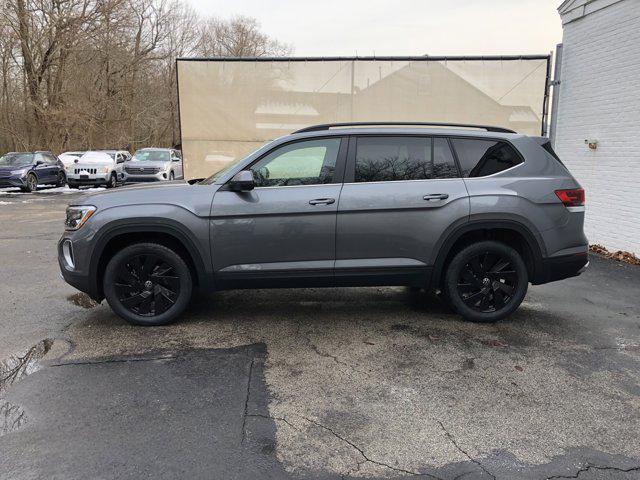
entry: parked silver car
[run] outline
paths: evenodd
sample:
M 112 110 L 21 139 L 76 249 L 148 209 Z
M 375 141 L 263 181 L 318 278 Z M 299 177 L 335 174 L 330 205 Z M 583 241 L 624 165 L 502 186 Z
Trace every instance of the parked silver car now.
M 588 264 L 588 243 L 583 231 L 585 192 L 556 155 L 547 138 L 522 135 L 502 128 L 479 126 L 428 128 L 404 125 L 388 126 L 335 124 L 310 127 L 274 141 L 201 182 L 130 188 L 83 198 L 67 209 L 66 231 L 59 242 L 59 265 L 66 281 L 99 301 L 105 297 L 114 311 L 129 322 L 145 325 L 165 324 L 176 319 L 188 305 L 193 289 L 216 289 L 325 286 L 400 285 L 440 290 L 454 310 L 470 321 L 492 322 L 511 314 L 524 299 L 529 283 L 539 284 L 579 275 Z
M 136 151 L 133 157 L 124 166 L 125 177 L 127 181 L 134 182 L 144 182 L 171 181 L 175 179 L 183 179 L 183 166 L 181 153 L 179 150 L 164 148 L 144 148 Z
M 121 150 L 100 150 L 98 151 L 89 151 L 85 153 L 66 168 L 67 178 L 67 182 L 70 188 L 78 188 L 81 186 L 105 186 L 108 188 L 113 188 L 125 182 L 125 177 L 123 171 L 123 165 L 130 157 L 129 151 Z

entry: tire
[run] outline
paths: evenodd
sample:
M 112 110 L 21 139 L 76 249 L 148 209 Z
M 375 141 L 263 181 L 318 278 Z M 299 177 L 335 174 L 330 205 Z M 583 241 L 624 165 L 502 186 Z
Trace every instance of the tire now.
M 191 298 L 193 287 L 193 282 L 190 270 L 184 260 L 174 251 L 162 245 L 151 243 L 139 243 L 124 248 L 115 254 L 107 265 L 103 279 L 105 297 L 112 310 L 123 319 L 133 324 L 145 326 L 165 325 L 174 321 L 183 313 Z
M 508 316 L 517 309 L 525 297 L 528 287 L 528 275 L 525 263 L 518 252 L 505 244 L 494 241 L 483 241 L 468 246 L 457 253 L 445 269 L 444 292 L 446 298 L 456 312 L 469 321 L 487 323 L 497 321 Z
M 172 170 L 169 175 L 169 181 L 173 181 L 175 178 L 174 172 Z
M 59 172 L 56 184 L 56 187 L 62 187 L 65 185 L 66 181 L 66 175 L 63 173 L 65 172 Z
M 23 191 L 28 192 L 32 192 L 36 190 L 37 190 L 37 185 L 38 183 L 36 175 L 33 173 L 29 173 L 27 176 L 26 182 L 25 186 L 21 188 Z
M 112 173 L 107 184 L 106 183 L 106 188 L 113 188 L 117 187 L 117 177 L 115 173 Z
M 79 189 L 79 185 L 77 184 L 68 183 L 69 188 L 72 189 Z

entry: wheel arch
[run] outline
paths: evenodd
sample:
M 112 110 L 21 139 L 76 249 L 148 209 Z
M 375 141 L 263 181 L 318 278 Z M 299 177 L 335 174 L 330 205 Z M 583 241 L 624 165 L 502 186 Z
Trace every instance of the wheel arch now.
M 529 281 L 533 282 L 543 274 L 543 248 L 530 228 L 522 222 L 515 220 L 474 220 L 454 228 L 448 234 L 444 236 L 437 249 L 430 285 L 435 288 L 440 287 L 445 268 L 455 253 L 465 246 L 476 241 L 490 239 L 503 240 L 510 238 L 517 239 L 519 243 L 518 247 L 523 249 L 525 263 L 529 274 Z
M 129 219 L 125 222 L 116 222 L 102 231 L 96 241 L 92 254 L 90 266 L 90 277 L 95 281 L 95 290 L 99 297 L 103 298 L 103 276 L 106 265 L 114 253 L 120 249 L 132 244 L 146 242 L 164 245 L 177 251 L 184 259 L 192 272 L 195 287 L 202 288 L 212 284 L 211 275 L 205 267 L 202 254 L 197 247 L 195 241 L 187 231 L 177 222 L 166 219 L 161 223 L 145 223 L 149 219 Z

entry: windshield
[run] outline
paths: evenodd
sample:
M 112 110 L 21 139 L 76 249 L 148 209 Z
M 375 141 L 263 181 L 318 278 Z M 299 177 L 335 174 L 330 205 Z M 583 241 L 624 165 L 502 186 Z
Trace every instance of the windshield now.
M 210 176 L 201 182 L 201 184 L 213 184 L 214 182 L 228 171 L 237 165 L 241 161 L 247 157 L 242 157 L 232 161 Z
M 28 165 L 32 164 L 34 154 L 30 153 L 9 153 L 0 158 L 0 166 L 8 166 L 15 167 Z
M 133 156 L 132 160 L 137 161 L 161 161 L 166 162 L 170 161 L 170 155 L 169 151 L 165 150 L 139 150 Z

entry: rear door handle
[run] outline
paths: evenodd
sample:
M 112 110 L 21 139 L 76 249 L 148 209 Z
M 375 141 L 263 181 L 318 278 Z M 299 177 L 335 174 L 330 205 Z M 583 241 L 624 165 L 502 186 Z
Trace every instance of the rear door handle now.
M 310 206 L 311 205 L 329 205 L 335 203 L 335 199 L 333 198 L 322 198 L 318 199 L 314 199 L 309 201 Z
M 448 199 L 450 195 L 446 194 L 430 194 L 423 196 L 423 200 L 427 201 L 444 200 Z

